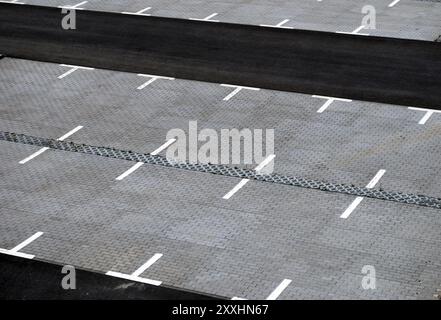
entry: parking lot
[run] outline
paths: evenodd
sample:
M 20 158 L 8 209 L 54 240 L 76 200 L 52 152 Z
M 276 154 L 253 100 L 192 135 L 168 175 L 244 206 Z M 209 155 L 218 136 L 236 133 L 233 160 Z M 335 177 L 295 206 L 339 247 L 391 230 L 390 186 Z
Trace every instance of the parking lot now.
M 129 172 L 133 162 L 54 150 L 46 150 L 33 146 L 1 141 L 1 206 L 0 247 L 10 254 L 67 264 L 157 285 L 162 284 L 230 298 L 261 299 L 355 299 L 403 299 L 432 298 L 441 283 L 440 210 L 436 209 L 281 185 L 251 181 L 233 193 L 228 199 L 223 198 L 241 181 L 235 178 L 144 164 Z M 391 105 L 268 90 L 237 89 L 233 84 L 220 84 L 165 78 L 7 58 L 0 59 L 0 130 L 75 142 L 164 155 L 167 147 L 166 133 L 173 128 L 188 130 L 188 121 L 197 120 L 199 128 L 275 129 L 275 172 L 323 181 L 434 196 L 439 196 L 439 157 L 441 152 L 437 137 L 441 129 L 441 116 L 438 112 Z M 361 288 L 362 268 L 365 264 L 376 267 L 377 290 L 365 290 Z

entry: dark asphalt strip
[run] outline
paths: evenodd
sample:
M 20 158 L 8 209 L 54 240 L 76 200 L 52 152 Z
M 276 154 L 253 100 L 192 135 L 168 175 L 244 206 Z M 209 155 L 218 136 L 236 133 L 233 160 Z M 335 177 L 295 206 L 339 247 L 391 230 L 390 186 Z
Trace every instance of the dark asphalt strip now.
M 211 300 L 220 298 L 182 290 L 165 286 L 155 286 L 112 277 L 99 273 L 75 268 L 76 289 L 67 290 L 62 288 L 62 280 L 68 273 L 62 273 L 62 266 L 46 262 L 26 259 L 0 254 L 0 299 L 13 300 L 64 300 L 68 299 L 81 300 L 89 299 L 110 300 Z
M 6 4 L 0 5 L 0 47 L 7 56 L 26 59 L 139 73 L 152 74 L 217 83 L 222 83 L 353 99 L 440 109 L 441 103 L 441 43 L 435 42 L 342 34 L 303 30 L 272 28 L 226 23 L 215 23 L 149 16 L 139 16 L 84 10 L 76 10 L 76 29 L 62 29 L 62 21 L 64 17 L 59 8 Z

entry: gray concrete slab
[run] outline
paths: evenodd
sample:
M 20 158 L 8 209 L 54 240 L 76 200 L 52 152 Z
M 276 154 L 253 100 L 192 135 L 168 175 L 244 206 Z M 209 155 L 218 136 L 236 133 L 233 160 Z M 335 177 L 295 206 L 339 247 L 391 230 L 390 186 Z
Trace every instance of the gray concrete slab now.
M 392 7 L 388 6 L 395 1 L 386 1 L 378 0 L 366 2 L 359 0 L 305 1 L 297 0 L 283 1 L 269 0 L 265 1 L 257 0 L 248 1 L 242 0 L 238 1 L 196 0 L 189 1 L 167 0 L 138 0 L 129 2 L 118 0 L 90 0 L 78 7 L 93 10 L 115 12 L 136 12 L 151 7 L 145 13 L 158 16 L 187 19 L 192 18 L 204 19 L 214 13 L 218 14 L 210 19 L 226 22 L 258 25 L 262 24 L 275 25 L 285 20 L 289 19 L 283 26 L 301 29 L 335 32 L 337 31 L 352 32 L 362 24 L 363 15 L 361 11 L 364 5 L 372 5 L 376 9 L 377 17 L 376 29 L 365 31 L 371 35 L 433 41 L 441 35 L 441 4 L 436 1 L 401 0 Z M 80 4 L 84 1 L 56 0 L 25 0 L 25 4 L 51 6 L 66 6 Z
M 36 151 L 37 147 L 0 141 L 0 216 L 0 248 L 10 249 L 38 231 L 45 233 L 22 250 L 43 260 L 69 264 L 92 270 L 132 273 L 156 253 L 162 253 L 163 257 L 141 274 L 146 278 L 160 280 L 171 286 L 229 297 L 264 299 L 285 279 L 293 280 L 278 299 L 432 299 L 441 282 L 441 216 L 438 210 L 365 198 L 347 220 L 339 217 L 355 198 L 350 196 L 252 181 L 227 201 L 221 197 L 238 183 L 239 179 L 145 165 L 120 182 L 114 179 L 131 166 L 131 162 L 73 153 L 49 150 L 23 165 L 19 161 Z M 0 61 L 0 127 L 2 131 L 12 131 L 57 138 L 78 125 L 85 126 L 68 139 L 72 141 L 148 152 L 164 143 L 167 131 L 172 128 L 187 128 L 189 120 L 198 120 L 200 128 L 275 128 L 276 172 L 365 186 L 381 167 L 387 170 L 379 185 L 384 189 L 439 195 L 439 147 L 437 140 L 440 124 L 437 113 L 424 125 L 417 124 L 422 115 L 405 107 L 361 102 L 335 102 L 322 113 L 316 113 L 325 101 L 306 95 L 266 90 L 241 92 L 229 101 L 221 101 L 232 90 L 215 84 L 179 80 L 158 80 L 142 90 L 135 89 L 145 81 L 134 74 L 97 70 L 79 70 L 60 80 L 58 76 L 67 70 L 59 65 L 5 58 Z M 375 266 L 377 275 L 377 287 L 374 291 L 361 289 L 362 269 L 366 265 Z

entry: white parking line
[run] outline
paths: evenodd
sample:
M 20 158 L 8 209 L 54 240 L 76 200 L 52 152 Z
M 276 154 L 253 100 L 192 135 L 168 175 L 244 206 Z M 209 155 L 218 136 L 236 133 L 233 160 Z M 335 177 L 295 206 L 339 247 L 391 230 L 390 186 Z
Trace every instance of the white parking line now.
M 163 256 L 161 255 L 163 254 L 157 253 L 144 264 L 134 272 L 131 274 L 125 274 L 117 272 L 109 271 L 106 274 L 106 275 L 125 279 L 138 282 L 145 283 L 157 286 L 159 286 L 163 283 L 161 281 L 153 280 L 141 277 L 139 277 L 143 272 Z
M 63 141 L 70 136 L 78 131 L 84 127 L 82 126 L 77 126 L 77 127 L 73 129 L 61 137 L 56 140 L 60 141 Z
M 351 214 L 354 211 L 364 198 L 362 197 L 357 197 L 351 204 L 344 212 L 340 217 L 340 218 L 347 219 Z M 369 183 L 369 184 L 365 187 L 370 189 L 375 187 L 375 186 L 386 172 L 386 170 L 380 169 L 375 176 Z
M 249 179 L 242 179 L 236 186 L 225 195 L 224 194 L 223 199 L 227 200 L 229 199 L 238 191 L 249 182 Z
M 362 25 L 360 26 L 353 31 L 351 32 L 336 31 L 336 33 L 346 34 L 361 35 L 365 36 L 369 36 L 369 34 L 367 33 L 360 33 L 358 32 L 365 28 L 365 25 Z
M 139 276 L 147 269 L 157 261 L 164 255 L 162 254 L 157 253 L 153 256 L 144 264 L 134 272 L 133 271 L 132 276 L 138 277 Z
M 147 7 L 147 8 L 141 10 L 137 12 L 127 12 L 125 11 L 120 13 L 124 14 L 135 15 L 150 16 L 152 14 L 144 13 L 147 11 L 151 9 L 151 7 Z
M 284 279 L 277 287 L 266 299 L 267 300 L 276 300 L 280 295 L 288 286 L 292 281 L 293 280 L 288 279 Z M 248 300 L 245 298 L 243 298 L 235 296 L 230 299 L 232 300 Z
M 238 191 L 249 182 L 249 179 L 242 179 L 235 187 L 226 194 L 223 197 L 224 200 L 228 200 L 229 199 Z M 269 156 L 256 167 L 254 171 L 259 172 L 275 158 L 275 154 L 274 156 L 273 154 Z
M 392 7 L 396 5 L 396 4 L 400 2 L 400 0 L 395 0 L 389 4 L 388 7 Z
M 84 10 L 84 8 L 78 8 L 81 6 L 87 3 L 88 3 L 88 1 L 84 1 L 75 5 L 68 5 L 62 6 L 58 6 L 59 8 L 72 9 L 80 10 Z
M 231 93 L 224 98 L 223 97 L 223 101 L 228 101 L 243 89 L 258 91 L 260 90 L 259 88 L 249 87 L 234 85 L 225 84 L 221 84 L 221 86 L 228 87 L 236 88 L 231 92 Z
M 116 178 L 116 180 L 122 180 L 129 175 L 135 171 L 145 163 L 142 162 L 137 162 L 136 164 L 132 166 L 132 167 Z M 164 144 L 160 147 L 151 153 L 151 155 L 155 155 L 159 154 L 162 151 L 167 148 L 177 140 L 175 139 L 170 139 Z
M 260 26 L 264 27 L 281 28 L 289 29 L 293 29 L 293 27 L 283 26 L 285 24 L 290 21 L 290 19 L 286 19 L 281 22 L 275 25 L 260 24 Z
M 33 154 L 24 159 L 18 162 L 21 164 L 24 164 L 29 161 L 38 156 L 44 152 L 50 149 L 49 147 L 44 147 L 42 148 Z
M 120 181 L 122 180 L 135 171 L 145 163 L 142 162 L 138 162 L 129 169 L 116 178 L 116 180 Z
M 70 67 L 71 69 L 58 77 L 58 79 L 62 79 L 67 76 L 79 69 L 88 70 L 94 70 L 94 68 L 78 66 L 70 65 L 61 64 L 60 66 L 66 67 Z
M 266 299 L 267 300 L 276 300 L 280 295 L 292 281 L 293 280 L 288 279 L 284 279 L 279 285 Z
M 419 124 L 424 125 L 429 119 L 433 114 L 434 113 L 441 113 L 441 110 L 425 109 L 424 108 L 408 107 L 408 109 L 419 111 L 421 111 L 426 112 L 424 116 L 423 116 L 419 122 Z
M 332 97 L 324 96 L 314 95 L 311 97 L 316 98 L 327 99 L 327 101 L 318 109 L 317 113 L 321 113 L 323 112 L 335 101 L 352 102 L 352 100 L 348 99 Z
M 21 164 L 24 164 L 43 153 L 44 152 L 50 149 L 49 147 L 44 147 L 42 148 L 33 154 L 24 159 L 18 162 Z M 79 130 L 83 128 L 83 126 L 77 126 L 77 127 L 73 129 L 64 135 L 57 139 L 58 141 L 62 141 L 69 137 L 69 136 L 73 134 Z
M 158 154 L 167 148 L 177 140 L 175 139 L 169 139 L 167 142 L 151 153 L 151 155 L 156 155 Z
M 198 18 L 189 18 L 189 20 L 205 21 L 210 22 L 219 22 L 219 20 L 214 20 L 210 19 L 218 15 L 218 13 L 214 13 L 202 19 Z
M 138 76 L 143 77 L 147 77 L 152 78 L 146 82 L 138 87 L 137 88 L 138 90 L 142 90 L 143 89 L 155 81 L 159 79 L 174 80 L 176 79 L 174 78 L 161 76 L 153 75 L 142 74 L 138 74 Z
M 26 3 L 20 2 L 17 0 L 0 0 L 0 3 L 4 3 L 15 4 L 24 4 Z
M 134 276 L 121 273 L 117 272 L 110 271 L 106 273 L 106 275 L 129 280 L 133 281 L 138 282 L 144 283 L 156 286 L 160 286 L 162 282 L 160 281 L 148 279 L 147 278 L 135 277 Z
M 256 172 L 259 172 L 267 165 L 276 157 L 274 156 L 276 155 L 272 154 L 270 155 L 261 162 L 255 169 Z
M 19 252 L 18 251 L 22 249 L 38 238 L 42 235 L 43 235 L 43 232 L 37 232 L 32 236 L 27 239 L 15 247 L 9 250 L 0 248 L 0 253 L 19 257 L 23 258 L 32 259 L 36 256 L 28 254 Z

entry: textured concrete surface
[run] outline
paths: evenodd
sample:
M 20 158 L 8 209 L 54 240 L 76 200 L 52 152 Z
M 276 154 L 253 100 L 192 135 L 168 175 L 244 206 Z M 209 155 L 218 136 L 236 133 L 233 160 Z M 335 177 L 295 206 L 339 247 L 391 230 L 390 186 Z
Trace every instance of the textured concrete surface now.
M 432 299 L 441 282 L 441 214 L 439 210 L 366 199 L 354 211 L 347 220 L 339 217 L 353 201 L 354 197 L 285 186 L 250 182 L 228 201 L 221 198 L 238 183 L 238 179 L 145 165 L 120 182 L 114 179 L 134 164 L 124 161 L 49 150 L 23 165 L 17 163 L 39 149 L 31 146 L 0 142 L 0 216 L 0 248 L 11 249 L 40 230 L 44 234 L 21 250 L 39 259 L 103 272 L 112 271 L 130 274 L 158 252 L 163 257 L 142 273 L 143 277 L 160 280 L 168 285 L 221 296 L 264 299 L 285 279 L 293 280 L 278 299 Z M 243 90 L 227 102 L 222 100 L 232 90 L 217 84 L 182 80 L 157 80 L 142 90 L 135 89 L 147 80 L 134 74 L 98 70 L 78 70 L 62 79 L 56 78 L 70 69 L 59 65 L 6 58 L 0 61 L 0 129 L 57 138 L 79 125 L 85 126 L 69 138 L 73 141 L 150 152 L 164 143 L 167 130 L 174 128 L 187 128 L 189 120 L 198 120 L 199 128 L 275 128 L 276 172 L 365 186 L 381 168 L 387 170 L 377 186 L 386 189 L 439 196 L 439 136 L 441 115 L 435 113 L 425 124 L 417 124 L 425 113 L 400 106 L 369 103 L 360 101 L 344 102 L 335 101 L 322 113 L 316 113 L 326 100 L 300 94 L 266 90 L 254 91 Z M 376 267 L 377 286 L 375 290 L 362 290 L 362 268 L 365 264 Z
M 299 29 L 313 30 L 334 32 L 338 31 L 351 32 L 358 28 L 362 23 L 362 8 L 366 5 L 371 5 L 375 7 L 377 14 L 377 25 L 375 30 L 362 31 L 372 35 L 399 38 L 416 39 L 433 41 L 441 35 L 441 5 L 440 1 L 420 0 L 401 0 L 392 7 L 388 7 L 394 0 L 375 0 L 370 1 L 358 0 L 307 1 L 299 0 L 225 0 L 221 1 L 213 0 L 195 0 L 189 1 L 167 0 L 136 0 L 132 1 L 112 0 L 90 0 L 78 8 L 101 11 L 120 12 L 138 12 L 149 7 L 151 8 L 143 13 L 159 16 L 187 19 L 192 18 L 204 19 L 214 13 L 218 14 L 210 19 L 225 22 L 259 25 L 261 24 L 276 25 L 284 20 L 289 19 L 283 26 Z M 25 3 L 34 5 L 55 6 L 75 5 L 84 2 L 80 0 L 19 0 Z
M 329 96 L 344 96 L 352 99 L 406 105 L 419 105 L 434 109 L 440 108 L 441 64 L 440 60 L 441 44 L 434 42 L 359 36 L 297 30 L 286 30 L 221 23 L 213 23 L 154 17 L 149 18 L 89 11 L 82 11 L 77 14 L 77 27 L 74 31 L 61 28 L 61 16 L 58 9 L 39 6 L 11 5 L 2 5 L 4 12 L 0 26 L 0 46 L 5 54 L 12 57 L 139 73 L 158 74 L 174 77 L 219 83 L 233 83 L 238 85 Z

